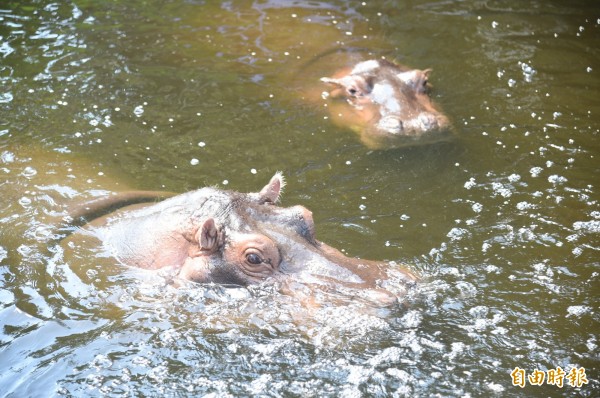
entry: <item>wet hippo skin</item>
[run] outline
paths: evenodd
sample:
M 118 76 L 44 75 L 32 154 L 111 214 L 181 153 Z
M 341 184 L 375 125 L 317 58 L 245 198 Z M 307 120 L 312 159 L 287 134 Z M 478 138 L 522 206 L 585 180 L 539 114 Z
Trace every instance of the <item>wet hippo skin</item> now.
M 147 204 L 134 210 L 122 210 L 99 218 L 85 226 L 76 233 L 95 237 L 101 244 L 104 252 L 126 265 L 148 269 L 172 268 L 178 278 L 201 283 L 231 284 L 245 286 L 271 279 L 283 281 L 289 279 L 333 286 L 338 285 L 355 289 L 370 289 L 374 292 L 383 292 L 384 281 L 390 280 L 390 272 L 398 282 L 408 286 L 414 284 L 416 277 L 408 270 L 382 262 L 347 257 L 337 250 L 317 240 L 312 213 L 303 206 L 281 207 L 277 205 L 284 182 L 279 172 L 257 193 L 242 193 L 211 188 L 205 188 L 172 197 L 159 203 Z M 96 203 L 91 208 L 95 215 L 100 206 Z M 108 202 L 113 207 L 117 200 L 111 197 Z M 77 217 L 86 217 L 80 209 Z M 131 202 L 131 195 L 125 195 L 126 200 Z

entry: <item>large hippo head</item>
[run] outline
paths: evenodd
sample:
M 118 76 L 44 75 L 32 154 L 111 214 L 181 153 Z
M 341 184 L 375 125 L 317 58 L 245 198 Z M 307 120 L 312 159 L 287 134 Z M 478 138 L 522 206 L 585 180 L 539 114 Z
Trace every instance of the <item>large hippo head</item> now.
M 312 213 L 302 206 L 282 207 L 276 205 L 284 182 L 278 172 L 260 192 L 247 194 L 211 188 L 204 188 L 176 196 L 140 209 L 117 213 L 86 229 L 101 240 L 107 253 L 127 265 L 149 269 L 172 268 L 179 277 L 201 283 L 209 282 L 247 286 L 272 278 L 283 280 L 290 277 L 322 283 L 340 283 L 353 288 L 369 287 L 379 289 L 382 282 L 389 279 L 389 271 L 402 283 L 412 283 L 416 279 L 411 273 L 402 269 L 391 270 L 388 263 L 350 258 L 316 239 Z
M 429 96 L 429 75 L 431 70 L 410 69 L 385 60 L 367 60 L 359 63 L 352 67 L 340 70 L 332 77 L 322 77 L 321 81 L 333 87 L 329 92 L 325 92 L 323 97 L 335 100 L 327 104 L 333 119 L 337 124 L 349 126 L 359 132 L 364 143 L 373 148 L 387 148 L 442 141 L 451 138 L 449 121 L 445 115 L 436 109 Z

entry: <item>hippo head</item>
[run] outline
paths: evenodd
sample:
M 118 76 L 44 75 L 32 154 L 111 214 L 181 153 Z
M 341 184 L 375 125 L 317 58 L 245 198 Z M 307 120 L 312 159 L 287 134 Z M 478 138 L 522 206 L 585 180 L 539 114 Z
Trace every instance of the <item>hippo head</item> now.
M 282 207 L 276 205 L 284 184 L 283 177 L 278 172 L 260 192 L 247 194 L 211 188 L 206 188 L 173 197 L 162 202 L 131 212 L 119 215 L 95 231 L 107 250 L 124 264 L 152 269 L 172 267 L 180 278 L 202 283 L 232 284 L 245 286 L 258 283 L 271 278 L 278 280 L 294 279 L 322 283 L 340 283 L 354 288 L 375 287 L 381 281 L 388 279 L 389 264 L 347 257 L 337 250 L 316 239 L 312 213 L 302 206 Z M 397 273 L 403 281 L 412 283 L 416 278 L 407 271 L 402 270 Z
M 330 104 L 331 113 L 339 124 L 348 124 L 359 131 L 364 141 L 376 148 L 379 141 L 383 146 L 402 146 L 403 143 L 415 141 L 427 141 L 431 138 L 439 138 L 446 135 L 449 125 L 448 118 L 435 108 L 428 95 L 430 70 L 409 69 L 385 60 L 368 60 L 357 64 L 351 69 L 343 69 L 331 77 L 320 78 L 322 82 L 327 83 L 333 87 L 324 97 L 345 100 L 347 109 Z

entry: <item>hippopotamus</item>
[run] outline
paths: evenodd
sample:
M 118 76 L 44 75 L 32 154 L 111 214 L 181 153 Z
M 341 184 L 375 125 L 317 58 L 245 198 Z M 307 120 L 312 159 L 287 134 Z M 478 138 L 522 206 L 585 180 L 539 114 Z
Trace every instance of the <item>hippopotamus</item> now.
M 331 77 L 321 77 L 321 81 L 331 86 L 332 90 L 321 93 L 324 99 L 334 99 L 327 104 L 332 118 L 336 124 L 347 126 L 359 132 L 362 140 L 368 147 L 375 149 L 383 149 L 430 143 L 449 140 L 452 136 L 449 119 L 434 105 L 429 95 L 429 77 L 431 69 L 422 70 L 409 68 L 384 59 L 359 62 L 352 67 L 344 68 L 338 71 Z
M 242 193 L 209 187 L 174 196 L 157 203 L 145 204 L 130 211 L 126 208 L 99 218 L 79 229 L 77 233 L 95 237 L 101 242 L 102 251 L 125 265 L 155 270 L 169 268 L 178 279 L 201 283 L 247 286 L 268 280 L 283 281 L 287 279 L 331 286 L 338 284 L 353 290 L 369 289 L 376 296 L 389 298 L 386 282 L 392 279 L 407 289 L 418 279 L 408 270 L 385 262 L 364 260 L 347 256 L 317 239 L 312 213 L 304 206 L 281 207 L 277 205 L 284 182 L 282 175 L 277 172 L 258 193 Z M 96 201 L 94 205 L 86 208 L 95 216 L 103 207 Z M 118 199 L 107 199 L 107 208 L 114 208 Z M 125 195 L 123 201 L 131 203 L 132 195 Z M 79 211 L 77 217 L 85 216 L 84 212 Z

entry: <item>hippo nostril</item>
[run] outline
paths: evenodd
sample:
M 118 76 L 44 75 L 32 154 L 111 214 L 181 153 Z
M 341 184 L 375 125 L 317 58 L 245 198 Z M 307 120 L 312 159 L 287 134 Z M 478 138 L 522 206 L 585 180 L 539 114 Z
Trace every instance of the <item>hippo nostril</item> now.
M 377 124 L 377 128 L 385 132 L 392 134 L 400 134 L 403 132 L 404 128 L 403 122 L 398 118 L 394 116 L 386 116 L 381 119 Z

